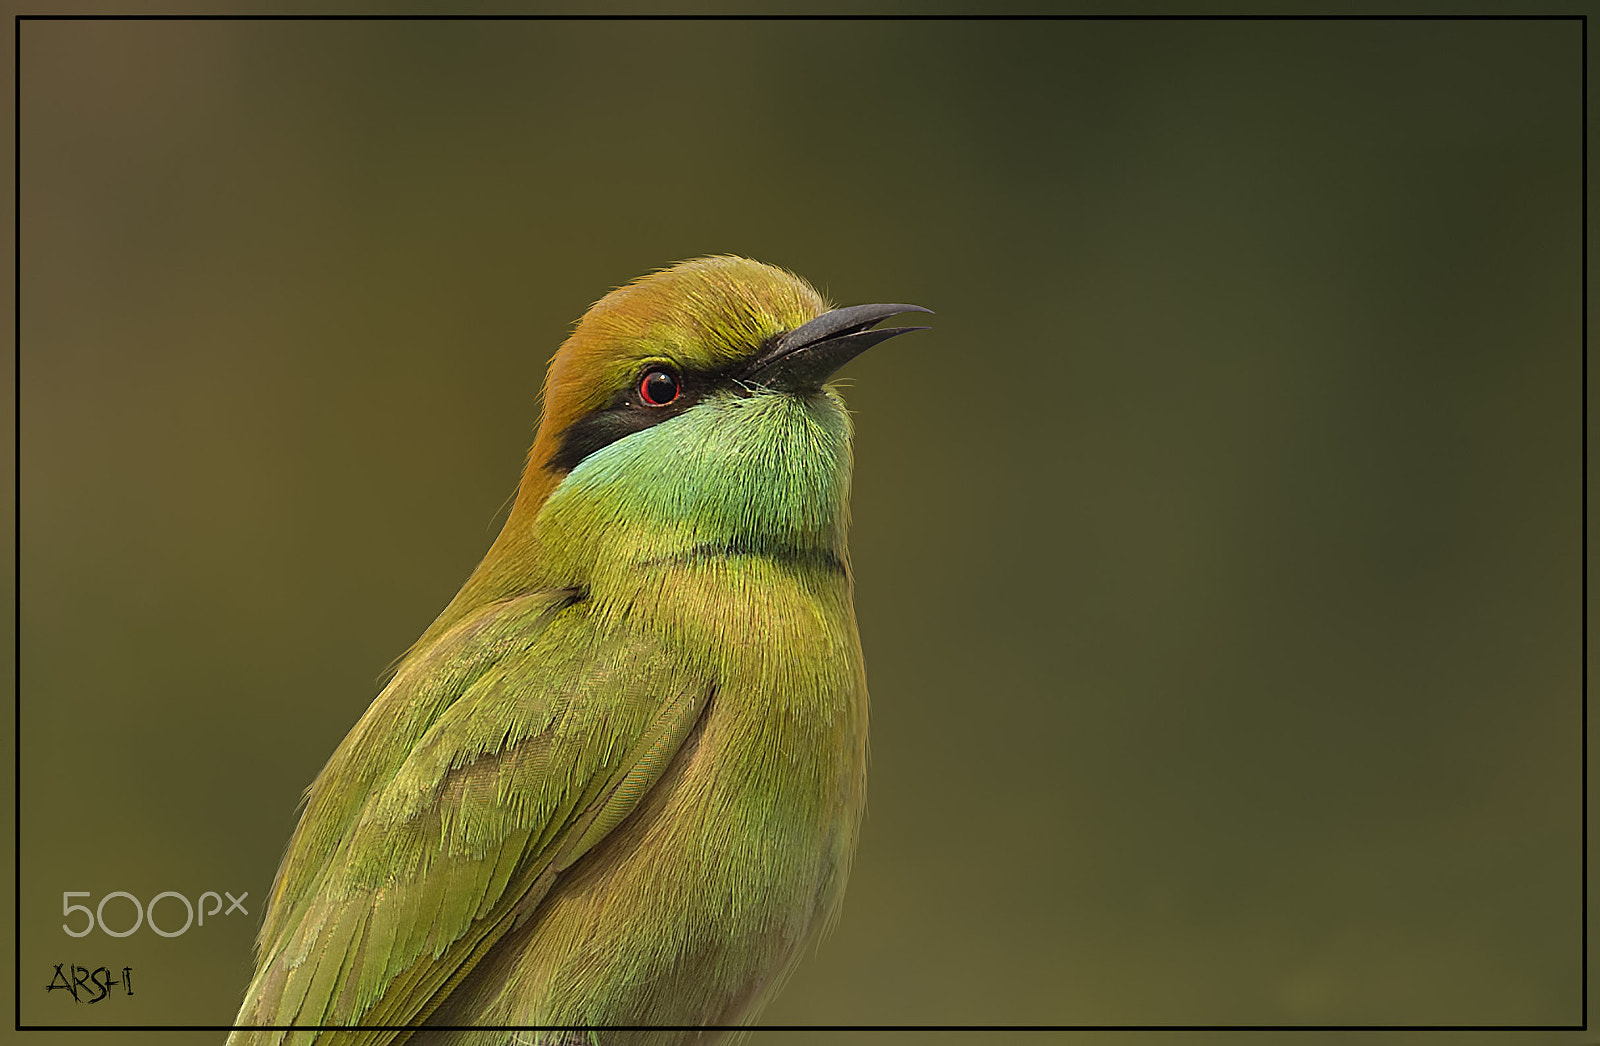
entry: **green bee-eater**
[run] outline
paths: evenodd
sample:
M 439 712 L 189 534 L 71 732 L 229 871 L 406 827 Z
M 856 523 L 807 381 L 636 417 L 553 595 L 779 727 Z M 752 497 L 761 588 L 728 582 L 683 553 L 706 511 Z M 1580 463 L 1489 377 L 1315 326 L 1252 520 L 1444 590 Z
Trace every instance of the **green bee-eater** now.
M 541 422 L 509 519 L 479 567 L 415 646 L 313 783 L 274 884 L 239 1025 L 424 1025 L 424 1030 L 235 1032 L 230 1042 L 443 1043 L 705 1043 L 721 1036 L 698 1026 L 750 1023 L 837 908 L 863 813 L 868 706 L 845 538 L 852 425 L 828 377 L 865 348 L 910 328 L 871 329 L 911 305 L 867 305 L 830 311 L 813 287 L 788 272 L 745 259 L 714 256 L 681 264 L 613 291 L 587 312 L 549 366 Z M 451 1031 L 452 1026 L 697 1026 L 684 1032 Z

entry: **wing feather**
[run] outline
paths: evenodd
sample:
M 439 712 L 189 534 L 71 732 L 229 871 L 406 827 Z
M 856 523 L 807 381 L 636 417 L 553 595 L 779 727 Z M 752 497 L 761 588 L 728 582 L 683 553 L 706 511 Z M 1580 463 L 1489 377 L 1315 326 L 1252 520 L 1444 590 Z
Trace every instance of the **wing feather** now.
M 417 1025 L 508 929 L 529 917 L 557 877 L 627 816 L 665 770 L 705 706 L 712 686 L 653 638 L 618 625 L 597 629 L 586 605 L 559 594 L 543 593 L 489 609 L 454 629 L 401 671 L 335 755 L 314 786 L 278 877 L 260 945 L 260 963 L 238 1024 Z M 404 1031 L 341 1032 L 340 1041 L 380 1046 L 405 1040 Z M 316 1033 L 237 1033 L 240 1042 L 313 1042 Z M 371 753 L 363 745 L 405 750 Z

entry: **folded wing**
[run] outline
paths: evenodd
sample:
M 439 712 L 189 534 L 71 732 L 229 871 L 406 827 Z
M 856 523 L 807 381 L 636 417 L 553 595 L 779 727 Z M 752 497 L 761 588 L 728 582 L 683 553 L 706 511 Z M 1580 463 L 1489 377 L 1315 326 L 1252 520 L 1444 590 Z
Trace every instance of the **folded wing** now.
M 418 1025 L 501 936 L 531 915 L 558 875 L 621 821 L 662 774 L 704 709 L 712 685 L 654 639 L 618 623 L 598 628 L 587 605 L 570 593 L 541 593 L 489 607 L 446 634 L 431 649 L 414 654 L 331 759 L 309 794 L 306 809 L 280 870 L 261 940 L 257 973 L 236 1023 L 243 1025 Z M 236 1043 L 314 1042 L 315 1031 L 234 1032 Z M 404 1031 L 342 1032 L 339 1042 L 371 1046 L 404 1041 Z

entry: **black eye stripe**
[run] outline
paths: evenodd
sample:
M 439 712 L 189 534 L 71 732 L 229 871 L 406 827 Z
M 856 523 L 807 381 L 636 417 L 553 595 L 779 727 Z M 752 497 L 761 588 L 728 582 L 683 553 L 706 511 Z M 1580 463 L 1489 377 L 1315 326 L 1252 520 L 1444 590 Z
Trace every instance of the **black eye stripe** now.
M 739 379 L 748 373 L 750 359 L 743 359 L 712 370 L 681 370 L 661 362 L 646 363 L 633 375 L 627 386 L 617 391 L 605 406 L 594 410 L 573 422 L 562 434 L 560 444 L 545 467 L 556 472 L 568 472 L 589 455 L 620 439 L 683 413 L 710 394 L 727 390 L 746 396 L 753 390 L 751 384 Z M 641 385 L 646 376 L 654 369 L 671 370 L 678 378 L 678 395 L 669 402 L 658 404 L 647 402 L 642 395 Z M 770 338 L 757 349 L 757 358 L 771 342 Z
M 634 376 L 626 387 L 616 392 L 607 404 L 577 419 L 562 434 L 560 443 L 545 467 L 556 472 L 570 471 L 589 455 L 620 439 L 653 426 L 688 410 L 711 392 L 733 385 L 732 369 L 711 372 L 674 371 L 678 379 L 677 398 L 663 404 L 650 404 L 642 398 L 641 383 L 650 370 L 665 367 L 653 363 Z

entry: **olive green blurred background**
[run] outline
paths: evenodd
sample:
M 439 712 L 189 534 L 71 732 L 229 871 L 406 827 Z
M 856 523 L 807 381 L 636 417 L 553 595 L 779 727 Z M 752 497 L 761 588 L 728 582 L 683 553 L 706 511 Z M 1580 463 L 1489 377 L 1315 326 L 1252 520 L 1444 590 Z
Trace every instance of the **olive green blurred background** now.
M 933 330 L 871 353 L 844 372 L 859 427 L 852 546 L 874 712 L 870 812 L 840 927 L 765 1016 L 774 1024 L 1575 1024 L 1580 1018 L 1580 26 L 1572 22 L 1103 22 L 934 22 L 26 22 L 22 29 L 21 413 L 22 997 L 24 1023 L 228 1024 L 248 976 L 251 940 L 301 792 L 377 691 L 379 676 L 441 609 L 494 537 L 536 424 L 542 369 L 574 319 L 611 287 L 679 259 L 728 251 L 793 268 L 841 304 L 908 300 L 937 310 Z M 61 892 L 249 891 L 248 910 L 172 937 L 68 938 L 60 928 Z M 134 968 L 136 994 L 89 1006 L 43 990 L 55 963 Z

